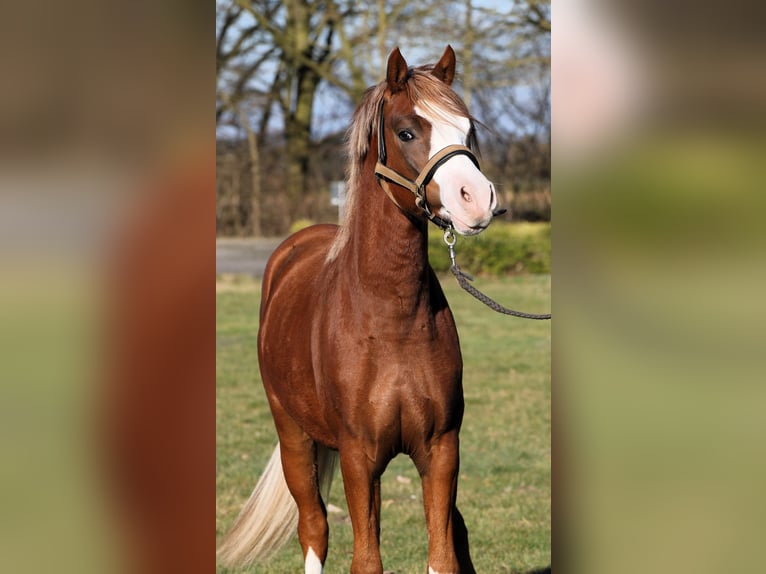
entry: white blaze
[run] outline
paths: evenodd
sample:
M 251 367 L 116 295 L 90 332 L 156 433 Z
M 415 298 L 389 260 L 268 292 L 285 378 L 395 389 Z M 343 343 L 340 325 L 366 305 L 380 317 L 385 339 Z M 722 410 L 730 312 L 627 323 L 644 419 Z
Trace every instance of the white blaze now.
M 433 180 L 439 187 L 442 206 L 437 214 L 452 221 L 457 231 L 464 234 L 478 233 L 473 227 L 489 225 L 496 202 L 493 196 L 492 185 L 470 159 L 464 155 L 456 155 L 440 166 L 435 173 Z M 418 106 L 413 111 L 431 124 L 431 134 L 429 158 L 445 147 L 452 145 L 466 145 L 471 123 L 467 117 L 454 115 L 442 110 Z M 466 200 L 462 190 L 468 190 L 470 194 L 470 201 Z

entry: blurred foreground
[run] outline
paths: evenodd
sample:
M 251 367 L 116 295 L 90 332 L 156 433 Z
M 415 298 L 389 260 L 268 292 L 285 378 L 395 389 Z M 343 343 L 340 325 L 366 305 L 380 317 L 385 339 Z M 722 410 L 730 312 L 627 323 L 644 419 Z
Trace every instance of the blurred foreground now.
M 759 569 L 766 505 L 759 486 L 766 482 L 763 351 L 766 313 L 763 221 L 766 140 L 762 131 L 766 98 L 764 41 L 732 8 L 698 4 L 690 11 L 665 5 L 574 3 L 559 6 L 553 38 L 555 231 L 553 237 L 554 315 L 554 569 L 558 572 L 737 572 Z
M 0 281 L 1 469 L 0 572 L 135 573 L 210 572 L 214 567 L 214 312 L 215 162 L 213 46 L 207 39 L 214 19 L 213 4 L 79 2 L 46 6 L 15 4 L 3 18 L 4 89 L 0 99 L 0 263 L 4 272 Z

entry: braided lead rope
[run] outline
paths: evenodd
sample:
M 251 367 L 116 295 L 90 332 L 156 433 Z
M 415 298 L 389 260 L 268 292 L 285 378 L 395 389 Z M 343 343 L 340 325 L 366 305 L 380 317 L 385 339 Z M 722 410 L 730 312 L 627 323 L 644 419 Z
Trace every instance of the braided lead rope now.
M 468 282 L 473 281 L 473 277 L 463 272 L 456 263 L 455 257 L 454 246 L 456 242 L 456 236 L 449 227 L 444 233 L 444 240 L 449 250 L 450 258 L 452 263 L 450 269 L 455 276 L 459 285 L 466 291 L 478 300 L 486 305 L 493 310 L 503 314 L 522 318 L 538 320 L 547 320 L 551 319 L 551 314 L 533 314 L 517 311 L 507 308 L 493 300 Z

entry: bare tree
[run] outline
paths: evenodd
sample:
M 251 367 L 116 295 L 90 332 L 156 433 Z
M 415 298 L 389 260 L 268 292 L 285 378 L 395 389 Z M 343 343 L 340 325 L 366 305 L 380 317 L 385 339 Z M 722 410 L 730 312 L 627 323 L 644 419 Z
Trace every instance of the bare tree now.
M 236 2 L 218 2 L 216 40 L 216 65 L 217 83 L 216 120 L 219 125 L 228 125 L 244 130 L 247 146 L 247 159 L 242 161 L 244 167 L 249 170 L 250 189 L 248 205 L 241 204 L 244 194 L 239 189 L 233 193 L 232 202 L 236 203 L 235 230 L 240 228 L 240 212 L 247 212 L 247 221 L 244 230 L 248 235 L 261 235 L 260 205 L 261 201 L 261 169 L 259 139 L 265 129 L 270 113 L 270 90 L 268 85 L 257 85 L 252 81 L 268 65 L 277 49 L 264 43 L 265 31 L 261 24 L 246 17 L 247 13 Z M 260 129 L 256 130 L 252 127 L 253 108 L 261 108 Z M 273 13 L 277 7 L 277 3 L 264 4 L 265 13 Z M 227 168 L 235 169 L 230 158 Z
M 473 0 L 411 2 L 407 0 L 218 0 L 217 43 L 218 93 L 216 115 L 219 127 L 232 126 L 246 135 L 251 176 L 256 177 L 255 161 L 259 156 L 258 146 L 283 145 L 279 158 L 280 180 L 270 170 L 268 190 L 275 184 L 290 206 L 291 218 L 304 215 L 320 180 L 309 176 L 315 151 L 318 121 L 333 118 L 332 126 L 342 126 L 367 87 L 381 80 L 387 54 L 397 45 L 422 62 L 438 56 L 449 42 L 459 54 L 463 95 L 476 115 L 493 128 L 492 140 L 497 142 L 496 150 L 489 149 L 495 171 L 502 175 L 508 160 L 501 150 L 510 148 L 520 134 L 547 143 L 550 131 L 549 97 L 550 87 L 550 0 L 530 0 L 486 6 Z M 318 97 L 322 97 L 322 114 L 317 116 Z M 257 197 L 255 187 L 249 197 Z M 544 150 L 545 145 L 529 148 Z M 323 136 L 333 134 L 324 129 Z
M 276 52 L 276 47 L 267 42 L 268 36 L 265 29 L 260 23 L 249 18 L 247 12 L 233 0 L 218 0 L 217 5 L 216 54 L 216 77 L 217 85 L 216 122 L 222 121 L 222 116 L 228 111 L 231 117 L 227 121 L 235 123 L 237 105 L 245 98 L 268 93 L 268 87 L 261 82 L 253 82 L 262 77 L 261 72 L 273 58 Z M 264 0 L 262 9 L 267 17 L 273 16 L 279 6 L 278 2 Z

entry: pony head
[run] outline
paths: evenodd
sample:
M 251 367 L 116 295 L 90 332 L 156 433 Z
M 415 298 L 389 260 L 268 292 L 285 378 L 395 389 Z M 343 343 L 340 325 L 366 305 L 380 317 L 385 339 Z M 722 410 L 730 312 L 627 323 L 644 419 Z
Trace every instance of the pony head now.
M 463 102 L 450 87 L 455 77 L 456 60 L 454 50 L 449 45 L 436 65 L 410 69 L 397 47 L 389 56 L 385 81 L 381 96 L 377 126 L 379 161 L 376 173 L 386 180 L 383 184 L 391 199 L 405 211 L 414 212 L 422 210 L 439 225 L 451 225 L 461 235 L 474 235 L 484 230 L 491 222 L 497 202 L 494 186 L 481 172 L 470 146 L 475 146 L 474 121 Z

